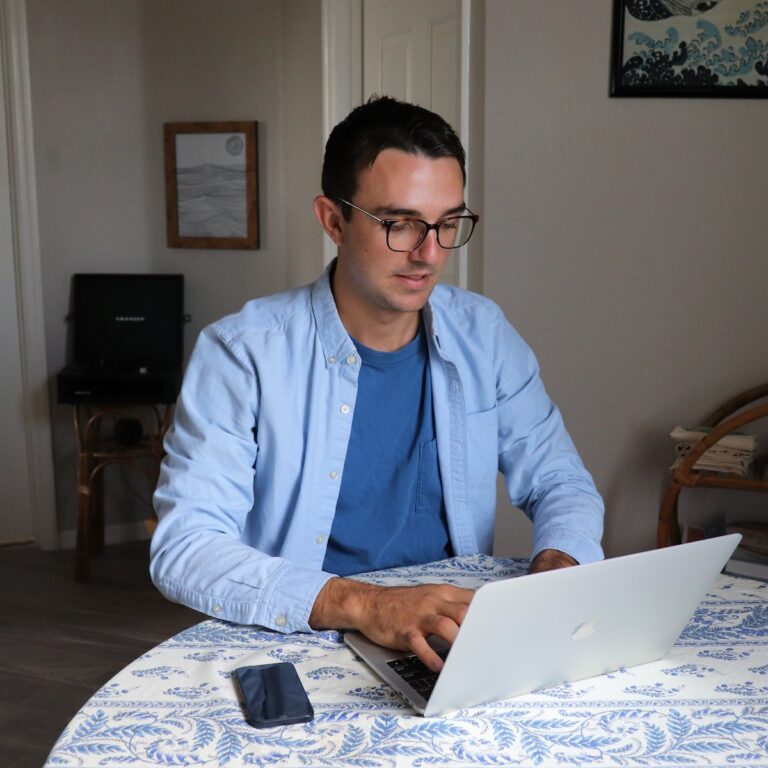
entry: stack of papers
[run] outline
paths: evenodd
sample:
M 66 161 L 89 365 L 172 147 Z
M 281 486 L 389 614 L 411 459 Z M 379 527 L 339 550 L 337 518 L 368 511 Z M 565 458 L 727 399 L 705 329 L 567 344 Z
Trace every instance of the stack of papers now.
M 720 440 L 704 453 L 694 465 L 694 469 L 732 474 L 743 477 L 747 476 L 754 457 L 758 442 L 754 436 L 741 434 L 729 434 Z M 676 426 L 669 435 L 676 441 L 677 458 L 670 469 L 676 469 L 697 443 L 706 436 L 712 429 L 704 428 L 688 428 Z

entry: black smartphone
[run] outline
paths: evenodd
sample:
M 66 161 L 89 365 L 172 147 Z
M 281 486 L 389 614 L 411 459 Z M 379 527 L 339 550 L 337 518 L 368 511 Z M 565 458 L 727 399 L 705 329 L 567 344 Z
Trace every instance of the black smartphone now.
M 255 728 L 266 728 L 312 721 L 314 714 L 313 708 L 293 664 L 286 662 L 242 667 L 235 669 L 235 679 L 245 708 L 247 722 Z

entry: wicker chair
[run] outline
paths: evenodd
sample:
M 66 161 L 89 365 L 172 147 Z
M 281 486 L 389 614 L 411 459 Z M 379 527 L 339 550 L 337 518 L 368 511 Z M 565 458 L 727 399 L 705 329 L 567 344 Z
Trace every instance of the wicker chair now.
M 119 464 L 130 466 L 142 472 L 148 481 L 150 492 L 154 491 L 163 454 L 162 442 L 170 423 L 173 407 L 167 404 L 162 411 L 155 405 L 114 405 L 94 406 L 87 404 L 76 404 L 73 410 L 74 427 L 77 443 L 77 496 L 78 500 L 75 569 L 75 581 L 88 582 L 91 557 L 102 553 L 104 542 L 104 510 L 103 471 L 108 465 Z M 118 441 L 103 426 L 108 419 L 127 418 L 140 422 L 142 433 L 137 440 L 127 443 Z M 147 521 L 149 530 L 153 521 Z
M 768 416 L 768 404 L 751 405 L 768 396 L 768 383 L 745 391 L 730 399 L 717 408 L 701 425 L 713 429 L 690 452 L 673 472 L 660 508 L 657 531 L 657 548 L 680 543 L 682 539 L 678 515 L 678 502 L 682 488 L 711 487 L 757 491 L 768 491 L 768 480 L 702 473 L 694 469 L 694 465 L 705 452 L 722 438 L 750 423 Z

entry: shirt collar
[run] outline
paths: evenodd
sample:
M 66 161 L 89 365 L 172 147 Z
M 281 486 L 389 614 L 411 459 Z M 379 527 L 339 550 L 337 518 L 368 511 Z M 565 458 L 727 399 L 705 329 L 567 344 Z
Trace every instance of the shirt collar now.
M 312 308 L 327 368 L 334 365 L 336 361 L 356 352 L 353 342 L 347 333 L 340 319 L 331 288 L 330 280 L 335 268 L 335 258 L 328 266 L 322 276 L 313 284 L 311 296 Z
M 422 310 L 422 317 L 425 330 L 427 335 L 434 343 L 438 351 L 442 352 L 439 335 L 438 334 L 438 327 L 432 302 L 432 296 Z

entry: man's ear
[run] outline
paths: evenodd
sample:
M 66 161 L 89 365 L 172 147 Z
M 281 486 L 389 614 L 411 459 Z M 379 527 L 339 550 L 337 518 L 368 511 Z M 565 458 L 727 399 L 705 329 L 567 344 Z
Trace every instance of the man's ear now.
M 341 225 L 339 208 L 331 199 L 323 195 L 320 195 L 315 198 L 313 206 L 315 214 L 320 224 L 323 229 L 337 246 L 342 246 L 344 240 Z

